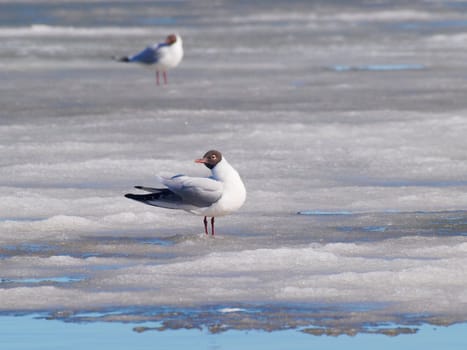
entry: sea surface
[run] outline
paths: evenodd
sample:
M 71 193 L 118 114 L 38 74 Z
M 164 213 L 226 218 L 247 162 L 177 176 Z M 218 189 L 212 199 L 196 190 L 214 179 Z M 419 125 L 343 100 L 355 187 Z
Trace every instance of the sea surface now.
M 155 348 L 230 349 L 375 348 L 466 349 L 467 302 L 467 1 L 418 0 L 414 1 L 266 1 L 110 1 L 0 0 L 0 308 L 1 340 L 10 349 L 60 349 L 73 338 L 76 349 L 107 348 Z M 137 185 L 157 186 L 156 175 L 208 176 L 208 169 L 192 162 L 210 149 L 218 149 L 240 173 L 248 190 L 247 202 L 237 213 L 216 219 L 217 236 L 205 236 L 201 217 L 143 205 L 124 198 Z M 186 56 L 180 66 L 169 72 L 169 85 L 156 86 L 154 70 L 113 61 L 111 57 L 133 54 L 175 32 L 182 36 Z

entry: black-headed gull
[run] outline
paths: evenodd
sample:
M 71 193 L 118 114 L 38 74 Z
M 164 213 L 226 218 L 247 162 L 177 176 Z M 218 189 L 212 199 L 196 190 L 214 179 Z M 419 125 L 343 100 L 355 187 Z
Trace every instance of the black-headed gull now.
M 177 175 L 171 178 L 159 177 L 158 179 L 166 188 L 156 188 L 140 186 L 134 187 L 149 192 L 149 194 L 126 194 L 125 197 L 151 205 L 164 208 L 175 209 L 181 209 L 194 214 L 204 216 L 204 223 L 205 233 L 208 234 L 208 222 L 207 217 L 211 217 L 211 234 L 215 235 L 214 223 L 215 217 L 223 216 L 237 210 L 244 204 L 246 197 L 246 189 L 238 173 L 227 161 L 219 151 L 214 150 L 210 150 L 202 158 L 194 160 L 197 163 L 202 163 L 211 170 L 211 177 L 191 177 L 183 175 Z
M 177 34 L 170 34 L 163 43 L 159 43 L 148 47 L 136 54 L 131 56 L 115 57 L 116 60 L 122 62 L 137 63 L 156 69 L 156 82 L 159 86 L 159 72 L 163 72 L 164 83 L 168 84 L 167 75 L 167 70 L 178 66 L 183 57 L 183 46 L 181 37 Z

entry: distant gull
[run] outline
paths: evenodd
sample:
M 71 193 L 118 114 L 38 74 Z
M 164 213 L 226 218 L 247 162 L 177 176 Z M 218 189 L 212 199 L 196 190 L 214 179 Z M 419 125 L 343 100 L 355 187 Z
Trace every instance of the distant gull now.
M 179 175 L 169 178 L 158 176 L 158 180 L 167 188 L 156 188 L 140 186 L 135 186 L 135 188 L 149 192 L 149 194 L 126 194 L 125 197 L 154 206 L 171 209 L 179 209 L 184 210 L 196 215 L 204 216 L 204 223 L 205 233 L 208 234 L 208 222 L 207 217 L 211 217 L 211 234 L 215 235 L 214 222 L 216 217 L 223 216 L 239 209 L 245 201 L 246 197 L 246 190 L 242 181 L 238 173 L 227 161 L 219 151 L 214 150 L 210 150 L 202 158 L 194 160 L 197 163 L 202 163 L 211 170 L 211 177 L 191 177 L 183 175 Z
M 140 52 L 132 56 L 114 57 L 114 59 L 121 62 L 137 63 L 156 69 L 156 82 L 159 86 L 159 73 L 163 72 L 164 83 L 168 84 L 167 75 L 167 70 L 178 66 L 183 57 L 183 46 L 181 37 L 177 34 L 170 34 L 163 43 L 155 44 L 146 48 Z

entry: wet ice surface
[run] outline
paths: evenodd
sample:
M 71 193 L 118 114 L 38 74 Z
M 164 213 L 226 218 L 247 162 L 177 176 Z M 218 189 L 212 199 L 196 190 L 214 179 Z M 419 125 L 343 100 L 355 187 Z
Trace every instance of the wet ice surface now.
M 467 261 L 466 92 L 467 83 L 464 42 L 467 32 L 466 15 L 454 4 L 421 2 L 397 7 L 336 4 L 310 5 L 306 1 L 271 7 L 270 2 L 212 7 L 202 3 L 181 3 L 178 9 L 140 4 L 129 10 L 121 3 L 88 3 L 86 23 L 79 22 L 81 7 L 68 6 L 66 13 L 50 3 L 36 5 L 44 16 L 30 23 L 23 17 L 0 28 L 1 117 L 0 122 L 0 311 L 44 312 L 53 318 L 76 321 L 87 320 L 161 322 L 156 326 L 137 330 L 205 327 L 214 332 L 230 329 L 297 329 L 314 334 L 372 332 L 376 326 L 395 324 L 394 332 L 412 331 L 419 323 L 448 324 L 467 321 L 466 266 Z M 206 174 L 193 160 L 212 148 L 220 149 L 242 175 L 248 190 L 247 204 L 236 214 L 217 220 L 218 237 L 204 237 L 201 217 L 139 205 L 122 197 L 134 185 L 154 185 L 155 175 Z M 132 52 L 177 29 L 184 37 L 186 56 L 180 68 L 169 73 L 170 85 L 156 88 L 152 72 L 111 62 L 108 57 Z M 100 23 L 97 17 L 112 7 L 115 23 Z

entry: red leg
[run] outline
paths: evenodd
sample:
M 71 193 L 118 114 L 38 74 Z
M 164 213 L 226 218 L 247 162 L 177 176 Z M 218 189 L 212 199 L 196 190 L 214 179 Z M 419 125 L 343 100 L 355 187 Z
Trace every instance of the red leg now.
M 167 76 L 167 72 L 165 70 L 163 73 L 164 83 L 167 84 L 168 84 Z
M 216 235 L 215 234 L 215 230 L 214 225 L 215 219 L 213 216 L 211 219 L 211 224 L 212 236 Z
M 205 216 L 203 221 L 204 223 L 205 230 L 205 234 L 208 235 L 208 230 L 207 225 L 208 221 L 207 223 L 207 217 Z
M 159 71 L 156 71 L 156 83 L 159 87 L 160 84 L 159 79 Z

